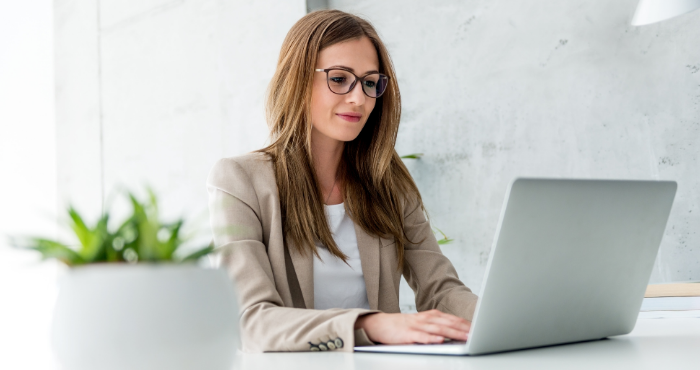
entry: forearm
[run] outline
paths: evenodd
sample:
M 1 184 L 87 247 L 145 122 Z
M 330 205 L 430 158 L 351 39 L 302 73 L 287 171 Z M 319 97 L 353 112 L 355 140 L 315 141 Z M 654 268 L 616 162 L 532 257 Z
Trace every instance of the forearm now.
M 281 307 L 268 303 L 260 303 L 245 310 L 241 318 L 241 331 L 243 339 L 243 349 L 247 352 L 299 351 L 326 350 L 319 346 L 324 345 L 326 349 L 352 352 L 355 345 L 355 325 L 358 317 L 372 311 L 361 309 L 340 309 L 318 310 Z M 342 346 L 336 349 L 338 343 Z
M 433 233 L 429 223 L 418 203 L 414 202 L 406 208 L 405 230 L 408 238 L 415 243 L 407 243 L 405 247 L 403 274 L 409 286 L 414 290 L 417 311 L 424 311 L 436 309 L 468 320 L 472 320 L 478 297 L 460 281 L 456 270 L 451 262 L 442 252 Z
M 438 251 L 422 250 L 406 251 L 405 275 L 408 284 L 414 289 L 417 311 L 424 311 L 435 309 L 470 320 L 472 319 L 478 297 L 459 280 L 457 273 L 448 259 Z

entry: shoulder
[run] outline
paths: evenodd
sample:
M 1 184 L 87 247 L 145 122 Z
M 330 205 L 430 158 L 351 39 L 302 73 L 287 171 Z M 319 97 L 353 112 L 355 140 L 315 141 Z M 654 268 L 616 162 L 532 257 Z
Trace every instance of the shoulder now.
M 274 168 L 271 158 L 267 154 L 259 152 L 252 152 L 240 156 L 228 157 L 219 159 L 213 166 L 209 173 L 207 180 L 207 186 L 217 188 L 221 190 L 237 196 L 242 191 L 253 190 L 262 187 L 276 186 Z
M 405 220 L 413 220 L 417 217 L 419 219 L 424 217 L 423 212 L 425 211 L 423 203 L 419 193 L 413 194 L 408 193 L 403 195 L 403 204 L 404 206 L 403 211 Z
M 231 157 L 222 158 L 217 161 L 211 169 L 209 179 L 215 179 L 226 174 L 241 174 L 241 172 L 248 174 L 252 174 L 262 172 L 273 171 L 273 165 L 271 159 L 267 154 L 259 152 L 253 152 L 242 155 Z

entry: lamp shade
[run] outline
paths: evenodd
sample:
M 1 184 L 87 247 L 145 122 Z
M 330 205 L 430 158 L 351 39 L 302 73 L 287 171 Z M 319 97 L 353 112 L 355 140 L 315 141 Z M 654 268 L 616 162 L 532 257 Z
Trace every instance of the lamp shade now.
M 678 16 L 700 8 L 700 0 L 640 0 L 633 18 L 631 24 L 637 26 L 645 25 L 658 22 Z

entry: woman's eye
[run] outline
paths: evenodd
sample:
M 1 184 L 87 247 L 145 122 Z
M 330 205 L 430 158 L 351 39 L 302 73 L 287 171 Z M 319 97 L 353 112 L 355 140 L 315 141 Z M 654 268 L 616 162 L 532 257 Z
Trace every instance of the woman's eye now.
M 365 81 L 365 86 L 369 87 L 370 88 L 374 88 L 376 86 L 376 82 L 372 81 Z
M 343 77 L 330 77 L 329 79 L 332 83 L 337 84 L 342 84 L 347 80 Z

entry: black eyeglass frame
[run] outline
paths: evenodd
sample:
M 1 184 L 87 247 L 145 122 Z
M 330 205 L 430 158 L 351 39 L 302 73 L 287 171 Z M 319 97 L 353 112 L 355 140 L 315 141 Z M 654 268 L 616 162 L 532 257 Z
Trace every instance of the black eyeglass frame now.
M 366 81 L 366 78 L 371 75 L 379 75 L 380 78 L 385 77 L 387 81 L 387 88 L 388 86 L 388 82 L 390 79 L 390 77 L 381 73 L 377 72 L 372 72 L 362 77 L 357 76 L 352 72 L 346 69 L 337 67 L 335 68 L 319 69 L 315 69 L 316 72 L 326 72 L 326 77 L 327 85 L 330 91 L 335 94 L 339 95 L 343 95 L 347 94 L 353 90 L 358 80 L 362 82 Z M 329 72 L 334 70 L 340 70 L 352 74 L 355 78 L 347 92 L 343 93 L 338 93 L 332 90 L 330 86 L 329 77 L 328 71 Z M 361 89 L 363 93 L 367 96 L 371 98 L 378 98 L 382 96 L 386 92 L 386 88 L 382 93 L 375 97 L 369 95 L 364 89 L 361 84 Z

